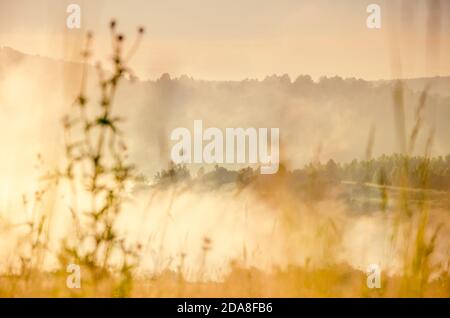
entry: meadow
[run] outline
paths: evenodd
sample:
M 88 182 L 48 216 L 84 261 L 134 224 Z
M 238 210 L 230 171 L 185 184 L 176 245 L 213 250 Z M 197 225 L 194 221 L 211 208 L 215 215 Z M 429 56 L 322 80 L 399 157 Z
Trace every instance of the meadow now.
M 124 45 L 125 39 L 113 21 L 110 26 L 113 52 L 109 70 L 97 63 L 95 73 L 100 99 L 91 98 L 87 89 L 88 69 L 94 36 L 87 34 L 80 91 L 62 121 L 61 129 L 64 139 L 62 159 L 50 167 L 40 155 L 38 189 L 30 196 L 23 196 L 22 205 L 24 221 L 17 223 L 1 218 L 0 229 L 2 244 L 0 286 L 0 297 L 449 297 L 450 156 L 432 157 L 433 133 L 428 134 L 422 156 L 412 156 L 419 135 L 423 133 L 423 112 L 426 107 L 427 89 L 422 92 L 422 102 L 417 107 L 412 128 L 407 131 L 405 121 L 404 86 L 398 81 L 393 92 L 396 135 L 403 147 L 398 154 L 372 157 L 373 139 L 369 133 L 364 160 L 347 162 L 321 161 L 319 155 L 302 169 L 290 169 L 280 153 L 280 167 L 275 175 L 260 175 L 259 167 L 198 169 L 196 175 L 185 165 L 169 163 L 167 168 L 150 177 L 144 175 L 129 160 L 125 125 L 126 118 L 115 111 L 115 99 L 121 84 L 134 76 L 126 64 L 139 46 L 144 31 L 141 27 L 128 51 Z M 367 268 L 372 263 L 381 267 L 381 288 L 368 288 Z M 67 280 L 74 274 L 66 269 L 73 263 L 80 267 L 81 288 L 70 288 Z

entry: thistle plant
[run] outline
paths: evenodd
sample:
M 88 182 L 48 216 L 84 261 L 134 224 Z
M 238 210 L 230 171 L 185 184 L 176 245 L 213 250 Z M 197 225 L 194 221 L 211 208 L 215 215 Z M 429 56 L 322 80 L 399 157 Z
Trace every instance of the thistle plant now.
M 113 112 L 114 101 L 119 84 L 125 77 L 134 78 L 133 73 L 126 65 L 138 47 L 144 32 L 144 28 L 139 28 L 136 39 L 128 52 L 124 52 L 125 37 L 116 31 L 116 21 L 111 21 L 110 28 L 113 49 L 112 64 L 112 71 L 106 71 L 99 62 L 96 67 L 100 92 L 100 101 L 96 104 L 91 102 L 86 93 L 86 85 L 93 35 L 88 32 L 86 40 L 86 47 L 83 53 L 83 64 L 81 88 L 69 114 L 63 118 L 65 146 L 65 167 L 57 173 L 57 177 L 68 182 L 72 192 L 71 211 L 75 227 L 75 239 L 67 239 L 60 257 L 63 264 L 71 260 L 82 264 L 93 270 L 97 278 L 99 273 L 104 274 L 113 269 L 118 269 L 128 282 L 130 271 L 136 263 L 139 248 L 130 246 L 120 237 L 116 226 L 118 216 L 122 212 L 127 192 L 127 187 L 135 178 L 134 167 L 127 162 L 127 149 L 123 134 L 120 128 L 123 118 Z

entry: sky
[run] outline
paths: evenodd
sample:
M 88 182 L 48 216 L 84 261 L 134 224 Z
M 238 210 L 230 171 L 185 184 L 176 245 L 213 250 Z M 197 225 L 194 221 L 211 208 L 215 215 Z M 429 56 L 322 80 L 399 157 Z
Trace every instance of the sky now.
M 195 78 L 213 80 L 239 80 L 247 78 L 262 79 L 268 75 L 288 73 L 294 80 L 299 74 L 308 74 L 317 79 L 322 76 L 356 77 L 371 80 L 404 77 L 409 78 L 450 74 L 450 0 L 345 0 L 341 1 L 323 0 L 164 0 L 14 0 L 0 0 L 0 46 L 8 46 L 27 53 L 68 60 L 78 60 L 84 34 L 88 29 L 95 33 L 95 58 L 103 60 L 108 58 L 110 46 L 108 25 L 111 18 L 116 18 L 120 30 L 129 37 L 133 37 L 137 27 L 143 25 L 146 29 L 145 39 L 130 65 L 139 77 L 147 79 L 158 78 L 163 73 L 169 73 L 173 76 L 188 75 Z M 81 30 L 66 28 L 67 6 L 73 2 L 81 6 Z M 371 2 L 381 6 L 381 29 L 370 29 L 365 25 L 368 14 L 365 9 Z M 429 16 L 429 3 L 441 4 L 437 14 Z

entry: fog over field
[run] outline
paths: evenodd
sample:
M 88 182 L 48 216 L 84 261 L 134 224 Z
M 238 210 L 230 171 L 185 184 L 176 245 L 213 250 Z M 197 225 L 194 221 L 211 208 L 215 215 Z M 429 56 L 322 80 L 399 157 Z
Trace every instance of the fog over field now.
M 139 173 L 151 183 L 156 173 L 169 166 L 171 149 L 170 132 L 177 127 L 192 129 L 194 120 L 201 119 L 205 127 L 227 128 L 232 127 L 280 127 L 280 160 L 284 170 L 294 170 L 316 161 L 325 163 L 330 159 L 343 163 L 365 158 L 369 143 L 373 157 L 401 152 L 401 143 L 396 126 L 393 96 L 398 83 L 394 81 L 366 81 L 361 79 L 333 77 L 314 81 L 307 74 L 292 78 L 287 75 L 269 75 L 263 80 L 246 79 L 241 81 L 206 81 L 185 76 L 172 79 L 168 73 L 153 81 L 126 80 L 119 88 L 114 106 L 117 113 L 125 119 L 122 126 L 128 145 L 129 161 L 135 164 Z M 212 279 L 221 281 L 229 271 L 231 261 L 240 260 L 245 266 L 267 271 L 280 266 L 343 262 L 361 270 L 370 262 L 382 262 L 393 274 L 402 269 L 398 257 L 385 258 L 400 251 L 390 249 L 386 238 L 387 224 L 394 221 L 390 216 L 386 220 L 380 212 L 353 214 L 338 195 L 339 187 L 325 200 L 313 203 L 285 194 L 280 194 L 269 186 L 269 198 L 262 192 L 249 186 L 242 191 L 234 185 L 206 191 L 182 184 L 160 190 L 143 188 L 129 195 L 134 199 L 126 205 L 127 213 L 119 219 L 121 233 L 130 240 L 146 246 L 140 266 L 142 272 L 179 268 L 179 256 L 187 252 L 185 275 L 188 280 Z M 3 152 L 0 161 L 0 214 L 6 223 L 19 224 L 27 221 L 27 214 L 20 214 L 23 195 L 33 195 L 41 171 L 35 167 L 41 159 L 46 167 L 57 166 L 63 154 L 62 117 L 69 111 L 80 88 L 82 65 L 24 54 L 11 48 L 1 48 L 0 53 L 0 125 L 4 133 L 0 135 Z M 416 145 L 413 155 L 424 155 L 427 139 L 433 138 L 432 157 L 450 153 L 449 127 L 450 109 L 449 77 L 436 77 L 429 79 L 409 79 L 402 81 L 407 132 L 411 130 L 417 120 L 416 110 L 425 97 L 426 104 Z M 52 247 L 57 248 L 56 238 L 62 238 L 69 229 L 70 213 L 53 216 Z M 99 99 L 95 68 L 90 65 L 87 89 L 88 103 L 97 103 Z M 433 227 L 444 222 L 444 233 L 448 233 L 448 215 L 440 208 L 432 211 L 431 220 Z M 448 257 L 448 238 L 438 242 L 434 261 L 439 263 Z M 198 273 L 198 266 L 202 261 L 204 239 L 212 241 L 209 259 L 202 272 Z M 56 210 L 68 209 L 63 192 L 54 202 Z M 15 239 L 3 244 L 3 254 L 13 251 Z M 330 255 L 326 254 L 335 239 L 341 244 Z M 201 165 L 189 165 L 191 176 L 196 176 Z M 204 172 L 214 171 L 214 165 L 204 165 Z M 222 165 L 229 169 L 238 169 L 246 166 Z M 288 192 L 282 182 L 279 190 Z M 317 242 L 317 235 L 327 234 Z M 430 93 L 424 97 L 425 86 Z M 370 233 L 370 244 L 366 233 Z
M 154 81 L 141 81 L 125 82 L 118 91 L 116 103 L 117 111 L 126 118 L 125 127 L 130 148 L 130 157 L 144 174 L 150 177 L 169 163 L 170 150 L 174 143 L 170 141 L 170 133 L 174 128 L 185 127 L 192 130 L 195 119 L 202 119 L 204 127 L 217 127 L 221 129 L 237 127 L 245 128 L 252 127 L 280 128 L 281 160 L 289 169 L 300 168 L 318 156 L 323 162 L 331 158 L 341 162 L 364 158 L 370 131 L 374 130 L 373 156 L 401 152 L 401 145 L 396 137 L 393 97 L 396 81 L 365 81 L 360 79 L 324 78 L 314 81 L 307 75 L 299 75 L 296 79 L 285 75 L 269 75 L 263 81 L 248 79 L 240 81 L 204 81 L 186 76 L 171 78 L 169 74 L 164 74 Z M 50 150 L 61 140 L 60 121 L 77 94 L 81 77 L 81 67 L 77 64 L 58 61 L 42 57 L 25 55 L 9 48 L 2 48 L 0 52 L 0 79 L 1 83 L 0 100 L 2 127 L 9 133 L 1 136 L 6 144 L 12 135 L 22 138 L 26 147 L 21 142 L 10 145 L 7 158 L 16 166 L 20 160 L 27 164 L 39 151 Z M 422 132 L 418 139 L 414 154 L 423 155 L 426 141 L 430 133 L 434 133 L 433 155 L 446 155 L 450 150 L 448 117 L 450 119 L 450 77 L 437 77 L 430 79 L 404 80 L 404 95 L 406 126 L 410 130 L 414 123 L 416 109 L 420 102 L 422 90 L 429 81 L 430 85 L 423 117 Z M 94 104 L 99 98 L 96 92 L 96 70 L 91 68 L 88 86 L 92 94 L 89 101 Z M 20 82 L 22 87 L 14 86 Z

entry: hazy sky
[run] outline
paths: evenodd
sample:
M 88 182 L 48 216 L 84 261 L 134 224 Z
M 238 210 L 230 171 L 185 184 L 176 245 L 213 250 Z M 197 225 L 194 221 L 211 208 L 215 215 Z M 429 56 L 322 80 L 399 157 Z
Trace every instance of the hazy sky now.
M 450 75 L 450 1 L 424 0 L 278 0 L 84 0 L 0 0 L 0 46 L 9 46 L 28 53 L 74 60 L 80 49 L 82 35 L 85 30 L 93 30 L 96 36 L 96 53 L 98 58 L 108 57 L 108 23 L 113 16 L 118 20 L 120 29 L 130 36 L 138 25 L 144 25 L 147 31 L 144 42 L 133 62 L 132 66 L 140 77 L 155 78 L 166 72 L 174 76 L 185 74 L 204 79 L 228 79 L 263 78 L 267 75 L 288 73 L 293 79 L 300 74 L 309 74 L 316 78 L 324 75 L 329 76 L 359 77 L 369 79 L 404 77 L 418 77 L 432 75 Z M 66 28 L 67 6 L 70 2 L 81 5 L 82 30 L 70 30 Z M 366 28 L 367 15 L 366 8 L 371 2 L 381 5 L 382 25 L 380 30 Z M 431 18 L 433 25 L 429 29 L 428 4 L 440 2 L 440 11 Z M 402 61 L 401 71 L 392 67 L 398 59 Z

